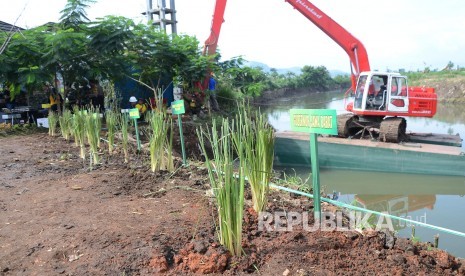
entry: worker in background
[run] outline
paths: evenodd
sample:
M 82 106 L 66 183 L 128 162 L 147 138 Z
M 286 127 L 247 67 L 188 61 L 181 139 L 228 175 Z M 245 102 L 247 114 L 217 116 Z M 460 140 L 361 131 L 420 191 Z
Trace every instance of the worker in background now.
M 136 97 L 132 96 L 131 96 L 129 100 L 130 105 L 129 108 L 136 108 L 136 105 L 138 101 Z
M 145 115 L 146 112 L 148 108 L 146 103 L 145 103 L 144 99 L 140 98 L 135 106 L 137 109 L 138 107 L 139 112 L 141 115 L 141 116 Z
M 210 105 L 212 110 L 215 111 L 219 111 L 219 108 L 216 95 L 216 81 L 214 77 L 214 73 L 212 72 L 211 71 L 209 82 Z
M 45 86 L 45 88 L 49 95 L 50 106 L 50 110 L 56 112 L 61 112 L 63 103 L 61 95 L 57 92 L 55 88 L 48 83 L 46 83 Z
M 383 97 L 383 94 L 386 90 L 386 84 L 385 86 L 384 84 L 380 86 L 380 90 L 377 92 L 375 96 L 378 97 Z
M 186 91 L 183 95 L 184 100 L 185 100 L 187 105 L 186 112 L 191 114 L 194 121 L 195 120 L 196 120 L 198 116 L 203 117 L 204 113 L 203 113 L 202 109 L 204 105 L 205 97 L 206 96 L 204 92 L 197 90 L 193 92 Z
M 136 100 L 138 99 L 134 96 L 131 96 L 129 100 L 131 110 L 132 108 L 136 108 L 139 110 L 140 118 L 142 119 L 144 116 L 147 110 L 147 105 L 145 104 L 143 99 Z

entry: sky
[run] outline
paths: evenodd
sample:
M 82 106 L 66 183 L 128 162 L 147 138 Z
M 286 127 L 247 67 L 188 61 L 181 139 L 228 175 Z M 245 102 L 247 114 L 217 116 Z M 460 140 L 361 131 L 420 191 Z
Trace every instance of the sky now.
M 406 1 L 398 0 L 381 1 L 365 0 L 315 0 L 311 2 L 341 25 L 362 42 L 367 50 L 372 70 L 421 70 L 427 67 L 434 69 L 442 69 L 450 62 L 465 68 L 465 5 L 463 0 L 410 0 Z M 330 70 L 350 71 L 348 56 L 339 46 L 289 4 L 282 0 L 228 0 L 218 45 L 223 61 L 240 55 L 247 60 L 261 62 L 275 68 L 302 67 L 306 65 L 323 66 Z M 1 0 L 0 20 L 10 23 L 17 21 L 17 25 L 23 27 L 34 27 L 50 21 L 58 21 L 67 0 Z M 202 44 L 209 35 L 215 0 L 175 0 L 178 33 L 196 36 Z M 119 15 L 134 19 L 137 22 L 146 22 L 141 12 L 146 11 L 146 0 L 99 0 L 87 10 L 90 20 L 107 15 Z M 158 0 L 153 0 L 155 6 Z

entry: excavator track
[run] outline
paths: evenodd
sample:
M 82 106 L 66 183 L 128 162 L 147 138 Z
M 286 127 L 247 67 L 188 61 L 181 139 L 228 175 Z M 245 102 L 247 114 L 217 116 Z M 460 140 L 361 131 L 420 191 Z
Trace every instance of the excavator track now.
M 351 136 L 350 130 L 351 130 L 354 120 L 356 120 L 356 116 L 353 114 L 348 113 L 350 114 L 341 114 L 337 116 L 337 122 L 338 136 L 341 137 L 346 138 L 350 136 Z
M 381 122 L 380 127 L 379 140 L 384 142 L 388 142 L 397 143 L 403 141 L 407 139 L 406 130 L 406 119 L 399 117 L 390 117 L 386 118 Z

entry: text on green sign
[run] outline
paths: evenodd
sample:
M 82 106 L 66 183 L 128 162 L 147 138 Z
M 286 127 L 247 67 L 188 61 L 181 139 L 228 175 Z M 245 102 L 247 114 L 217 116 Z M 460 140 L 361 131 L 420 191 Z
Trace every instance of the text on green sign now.
M 178 110 L 182 109 L 184 107 L 184 103 L 182 102 L 180 103 L 178 103 L 172 104 L 172 108 Z
M 328 115 L 324 116 L 319 116 L 304 114 L 295 114 L 293 117 L 293 122 L 296 127 L 306 127 L 313 128 L 332 129 L 333 127 L 333 116 Z

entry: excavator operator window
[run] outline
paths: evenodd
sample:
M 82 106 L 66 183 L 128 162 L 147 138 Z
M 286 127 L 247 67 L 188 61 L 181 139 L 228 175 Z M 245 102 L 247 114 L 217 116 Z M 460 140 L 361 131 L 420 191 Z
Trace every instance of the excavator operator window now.
M 408 91 L 406 79 L 402 77 L 393 77 L 391 83 L 391 93 L 390 102 L 391 106 L 395 108 L 400 109 L 406 108 L 407 101 L 406 103 L 406 101 L 408 97 Z
M 396 78 L 393 78 L 391 84 L 391 95 L 396 96 L 398 93 L 398 85 L 396 81 Z
M 396 96 L 401 96 L 405 97 L 408 96 L 407 90 L 407 86 L 405 78 L 399 77 L 394 77 L 393 79 L 392 77 L 391 88 L 391 95 Z
M 383 93 L 385 89 L 384 82 L 384 77 L 386 76 L 380 75 L 373 75 L 371 79 L 367 96 L 366 105 L 366 109 L 376 110 L 380 110 L 384 109 L 385 103 L 385 98 Z M 384 89 L 381 88 L 384 86 Z
M 362 76 L 360 76 L 357 85 L 356 90 L 354 103 L 354 107 L 355 109 L 359 109 L 362 107 L 362 103 L 363 95 L 367 79 L 368 76 L 364 75 Z

